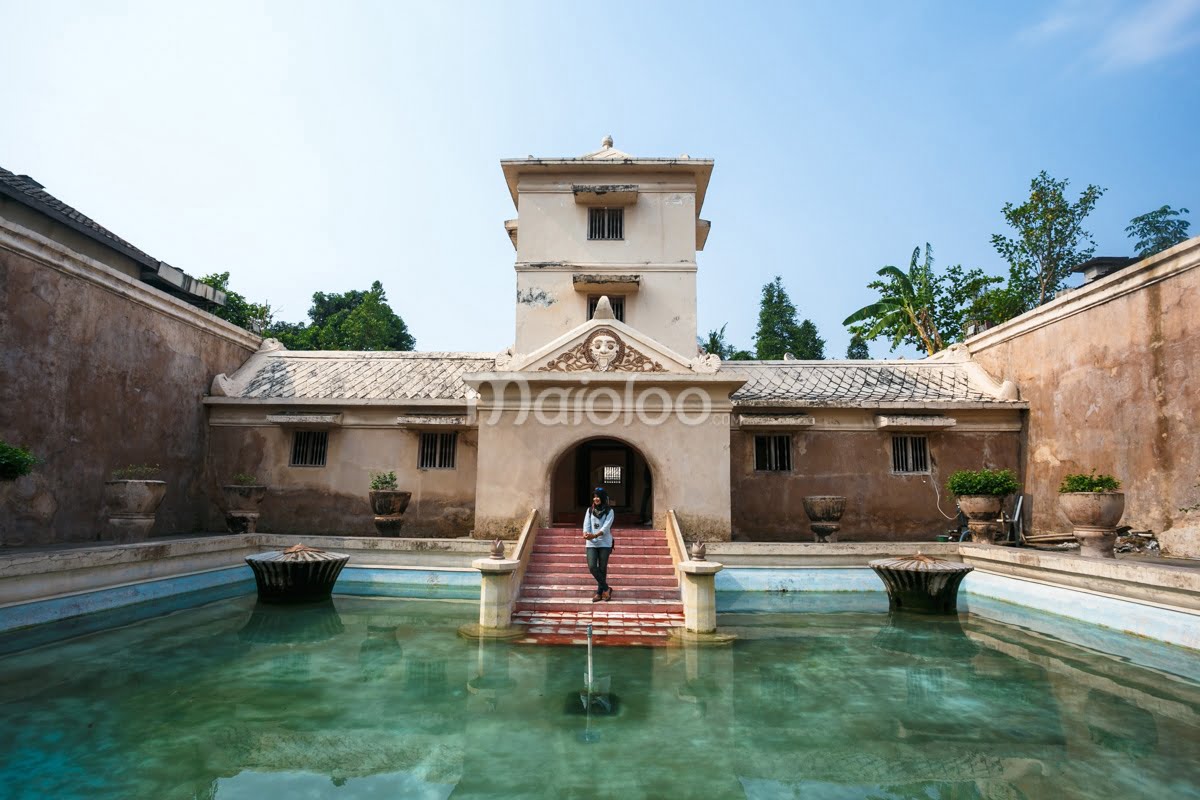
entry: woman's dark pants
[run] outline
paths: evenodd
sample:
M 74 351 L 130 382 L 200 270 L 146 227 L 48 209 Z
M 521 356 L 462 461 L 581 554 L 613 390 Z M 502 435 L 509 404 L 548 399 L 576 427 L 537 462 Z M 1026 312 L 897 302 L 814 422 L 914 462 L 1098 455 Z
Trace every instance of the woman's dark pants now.
M 598 587 L 597 592 L 602 593 L 610 588 L 607 583 L 607 566 L 612 547 L 586 547 L 586 553 L 589 570 L 596 581 Z

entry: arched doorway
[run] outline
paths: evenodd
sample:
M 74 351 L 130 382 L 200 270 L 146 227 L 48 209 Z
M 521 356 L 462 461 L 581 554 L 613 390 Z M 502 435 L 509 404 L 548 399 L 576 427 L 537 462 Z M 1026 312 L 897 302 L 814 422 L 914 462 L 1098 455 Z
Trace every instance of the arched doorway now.
M 618 439 L 598 438 L 580 442 L 561 455 L 551 474 L 551 524 L 564 526 L 581 524 L 584 513 L 590 502 L 595 487 L 605 487 L 617 513 L 617 524 L 622 527 L 650 526 L 653 519 L 653 481 L 650 465 L 638 449 Z

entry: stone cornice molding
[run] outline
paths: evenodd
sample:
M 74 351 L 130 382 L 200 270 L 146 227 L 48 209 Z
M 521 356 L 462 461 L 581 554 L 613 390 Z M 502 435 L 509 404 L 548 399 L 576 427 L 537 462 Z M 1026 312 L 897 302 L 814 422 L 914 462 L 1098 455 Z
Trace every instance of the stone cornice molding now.
M 582 271 L 598 274 L 627 274 L 633 272 L 642 273 L 648 270 L 657 273 L 693 273 L 697 272 L 697 263 L 693 260 L 682 262 L 640 262 L 614 263 L 610 262 L 556 261 L 515 262 L 514 269 L 518 272 L 555 272 L 576 273 Z
M 259 350 L 261 337 L 200 310 L 170 295 L 6 219 L 0 219 L 0 250 L 5 250 L 71 277 L 83 280 L 99 288 L 218 338 L 253 351 Z
M 1200 266 L 1200 237 L 1194 237 L 1167 250 L 1138 262 L 1101 279 L 1074 289 L 1050 302 L 966 340 L 965 345 L 971 353 L 979 352 L 1040 329 L 1056 322 L 1133 293 L 1151 285 L 1170 279 Z

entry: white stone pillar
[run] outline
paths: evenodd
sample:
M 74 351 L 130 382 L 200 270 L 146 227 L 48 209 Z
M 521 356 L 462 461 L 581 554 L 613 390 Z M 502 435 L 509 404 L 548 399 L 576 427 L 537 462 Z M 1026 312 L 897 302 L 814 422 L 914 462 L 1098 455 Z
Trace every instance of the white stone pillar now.
M 686 631 L 696 633 L 715 633 L 716 625 L 715 575 L 724 567 L 720 562 L 688 560 L 679 563 L 678 567 L 681 573 L 682 591 Z
M 511 614 L 513 594 L 516 590 L 513 579 L 520 562 L 514 559 L 483 558 L 472 560 L 472 567 L 481 571 L 481 588 L 479 618 L 479 629 L 508 629 L 511 625 Z

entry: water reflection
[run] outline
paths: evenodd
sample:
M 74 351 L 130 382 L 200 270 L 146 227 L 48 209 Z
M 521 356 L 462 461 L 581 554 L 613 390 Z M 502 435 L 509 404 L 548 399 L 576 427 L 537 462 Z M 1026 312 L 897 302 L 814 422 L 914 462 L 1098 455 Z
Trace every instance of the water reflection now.
M 980 617 L 941 618 L 880 613 L 724 615 L 721 623 L 740 635 L 733 647 L 597 648 L 595 668 L 625 700 L 620 714 L 588 721 L 597 738 L 580 743 L 581 717 L 565 713 L 563 698 L 578 691 L 585 667 L 585 649 L 460 640 L 454 630 L 477 613 L 472 604 L 337 598 L 336 604 L 298 616 L 275 614 L 298 610 L 227 602 L 0 659 L 0 795 L 19 797 L 204 797 L 210 800 L 268 796 L 357 797 L 743 797 L 1016 798 L 1183 797 L 1195 791 L 1193 758 L 1200 735 L 1200 688 L 1194 683 Z

